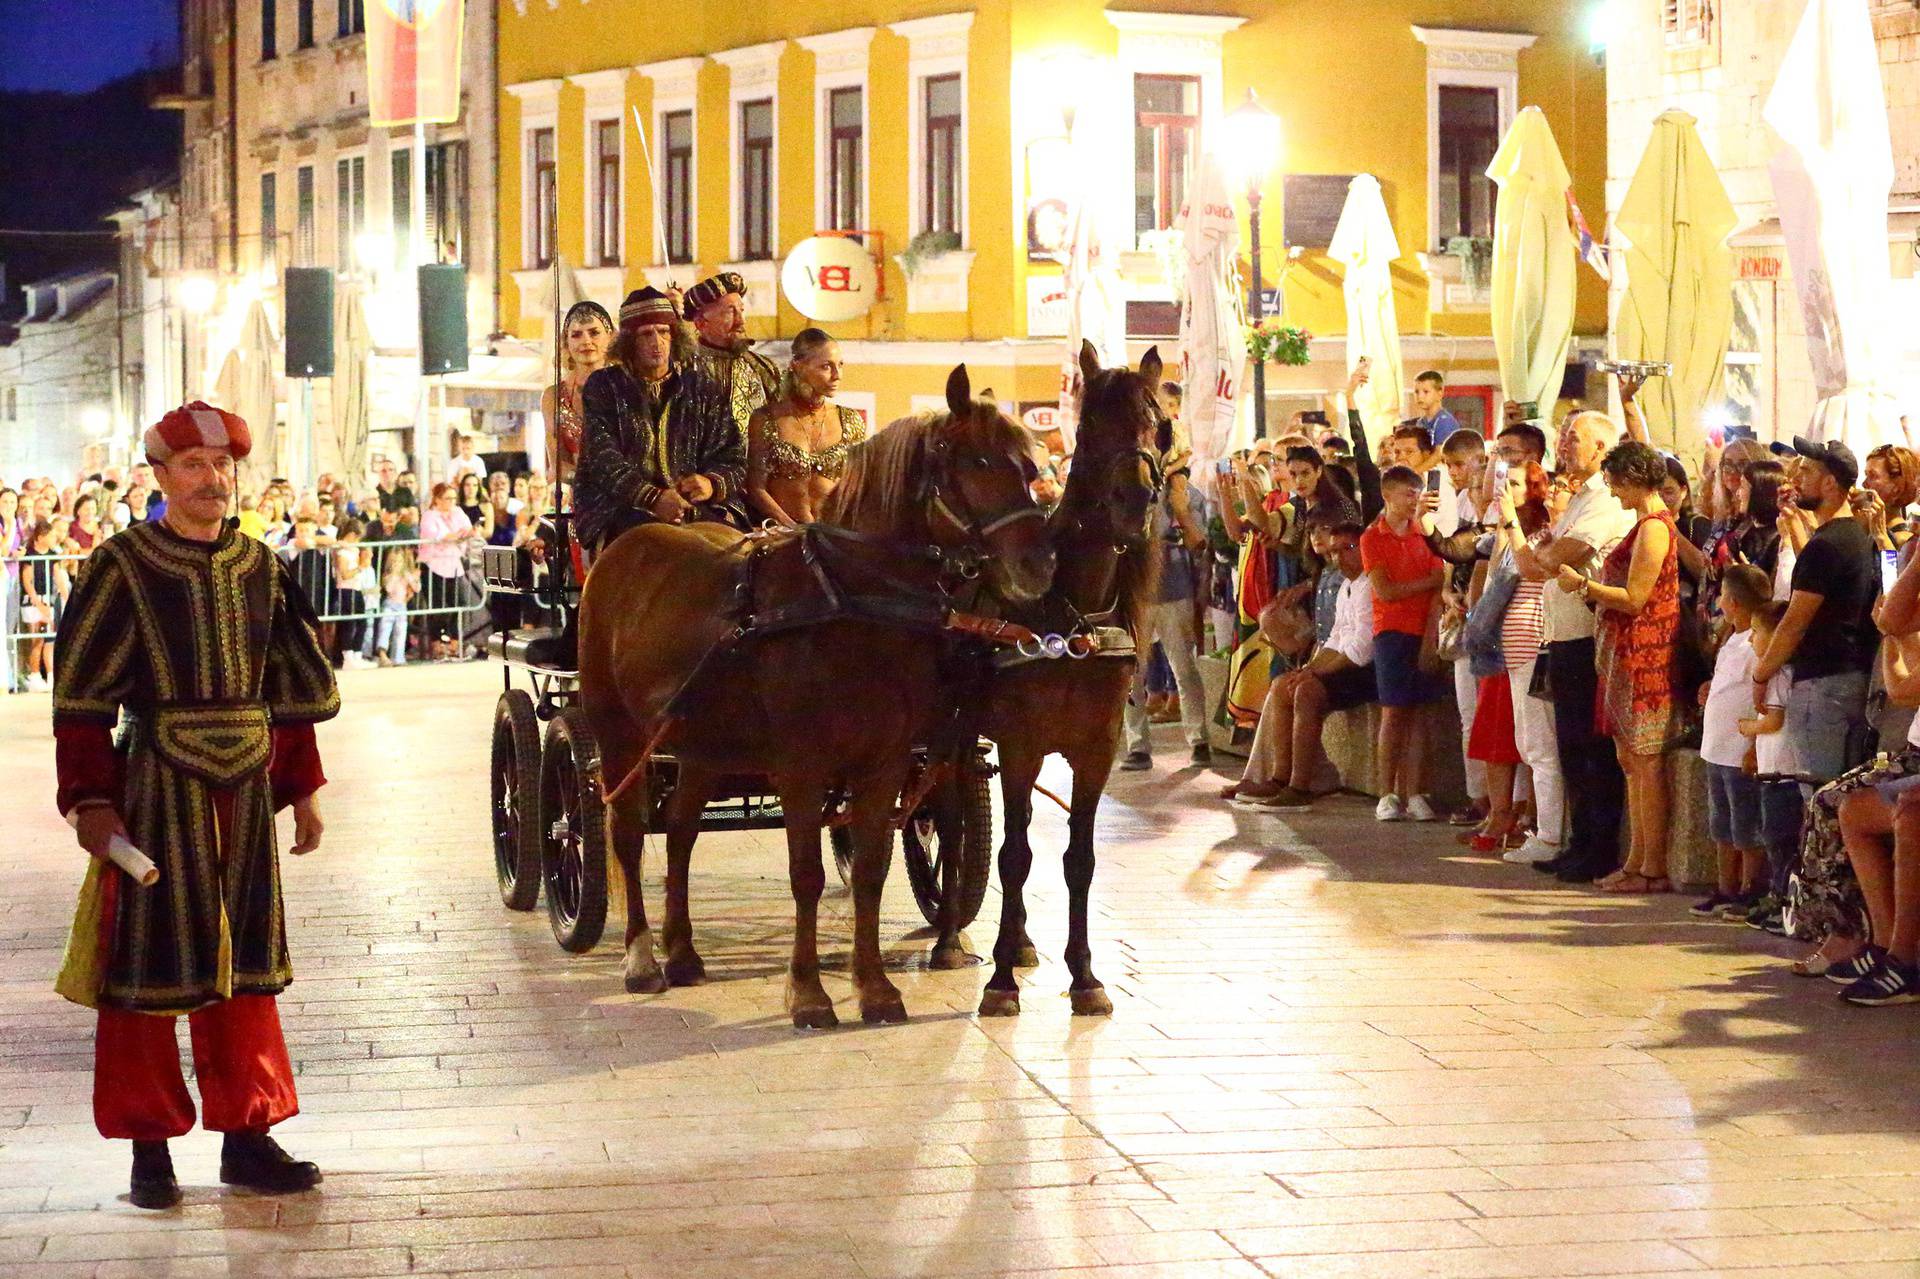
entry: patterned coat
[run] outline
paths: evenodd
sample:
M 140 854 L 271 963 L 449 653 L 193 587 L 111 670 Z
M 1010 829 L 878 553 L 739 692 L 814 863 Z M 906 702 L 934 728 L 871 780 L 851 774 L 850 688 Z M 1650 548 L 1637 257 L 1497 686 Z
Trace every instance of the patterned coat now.
M 737 425 L 744 434 L 753 413 L 779 395 L 782 376 L 780 368 L 767 358 L 749 348 L 732 351 L 715 348 L 695 342 L 696 357 L 714 379 L 727 389 L 730 409 Z
M 648 511 L 661 490 L 691 474 L 704 474 L 715 486 L 714 500 L 697 507 L 695 518 L 747 527 L 744 501 L 747 453 L 744 434 L 730 411 L 725 389 L 697 362 L 672 370 L 658 398 L 642 380 L 617 367 L 602 369 L 589 377 L 582 394 L 585 422 L 576 486 L 576 532 L 583 545 L 594 546 L 654 517 Z
M 340 698 L 308 602 L 276 555 L 261 542 L 230 529 L 212 544 L 186 540 L 161 523 L 144 523 L 101 542 L 79 577 L 58 632 L 53 717 L 60 768 L 62 809 L 104 800 L 116 804 L 132 843 L 157 864 L 161 878 L 149 889 L 92 862 L 82 905 L 90 891 L 106 899 L 99 938 L 75 936 L 68 953 L 92 940 L 105 952 L 95 996 L 99 1003 L 160 1014 L 189 1011 L 234 994 L 276 994 L 291 981 L 273 820 L 277 786 L 294 768 L 308 775 L 303 789 L 281 790 L 281 801 L 310 792 L 321 780 L 310 726 L 337 714 Z M 123 759 L 106 753 L 107 734 L 123 711 L 130 717 Z

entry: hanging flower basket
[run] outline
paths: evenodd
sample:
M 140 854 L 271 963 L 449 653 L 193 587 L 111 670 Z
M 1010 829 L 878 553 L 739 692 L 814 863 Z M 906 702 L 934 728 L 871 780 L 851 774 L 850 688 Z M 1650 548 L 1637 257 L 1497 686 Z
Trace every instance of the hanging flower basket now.
M 1311 362 L 1310 346 L 1313 336 L 1307 329 L 1287 324 L 1277 319 L 1264 319 L 1248 333 L 1248 353 L 1256 360 L 1284 366 L 1305 366 Z

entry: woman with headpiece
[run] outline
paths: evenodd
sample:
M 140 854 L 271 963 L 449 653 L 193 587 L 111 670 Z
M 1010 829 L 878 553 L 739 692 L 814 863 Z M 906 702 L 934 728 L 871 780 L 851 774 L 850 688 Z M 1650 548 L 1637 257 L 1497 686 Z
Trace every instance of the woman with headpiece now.
M 608 365 L 616 330 L 610 314 L 600 304 L 587 300 L 576 303 L 566 313 L 562 326 L 564 373 L 559 383 L 543 392 L 541 408 L 547 427 L 547 458 L 556 483 L 570 484 L 579 459 L 584 426 L 583 389 L 590 375 Z
M 751 414 L 748 431 L 748 496 L 755 515 L 789 526 L 816 520 L 817 512 L 844 472 L 848 450 L 867 435 L 866 421 L 857 410 L 831 403 L 843 367 L 838 343 L 820 328 L 807 328 L 793 339 L 791 363 L 776 398 Z

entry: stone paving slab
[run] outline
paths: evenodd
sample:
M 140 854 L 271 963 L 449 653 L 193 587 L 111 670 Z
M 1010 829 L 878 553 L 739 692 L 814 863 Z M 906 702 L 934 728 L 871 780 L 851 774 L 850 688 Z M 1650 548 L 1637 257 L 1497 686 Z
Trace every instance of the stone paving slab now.
M 882 929 L 913 1020 L 905 1026 L 793 1032 L 779 1006 L 791 906 L 779 836 L 750 832 L 703 839 L 694 868 L 696 925 L 711 984 L 649 998 L 623 994 L 615 944 L 573 957 L 555 947 L 543 915 L 504 911 L 492 884 L 484 772 L 498 669 L 478 664 L 348 673 L 345 714 L 320 732 L 330 777 L 325 847 L 284 865 L 297 981 L 281 1001 L 304 1108 L 279 1134 L 329 1173 L 320 1192 L 279 1201 L 221 1191 L 215 1140 L 198 1132 L 175 1145 L 187 1203 L 150 1215 L 125 1204 L 126 1149 L 91 1130 L 91 1017 L 50 993 L 82 856 L 54 812 L 45 696 L 0 699 L 0 802 L 22 874 L 0 907 L 0 1275 L 340 1276 L 489 1274 L 877 1279 L 894 1276 L 1225 1277 L 1674 1275 L 1920 1277 L 1920 1010 L 1854 1011 L 1784 971 L 1785 945 L 1748 930 L 1691 922 L 1678 898 L 1644 902 L 1546 886 L 1533 872 L 1463 855 L 1442 829 L 1377 825 L 1359 801 L 1333 799 L 1307 815 L 1241 813 L 1212 798 L 1220 778 L 1191 769 L 1117 776 L 1102 814 L 1092 942 L 1117 1009 L 1111 1021 L 1073 1020 L 1064 1000 L 1063 816 L 1045 804 L 1037 817 L 1031 929 L 1042 953 L 1018 1021 L 973 1016 L 985 970 L 926 971 L 918 915 L 896 869 Z M 850 1016 L 848 899 L 834 887 L 821 909 L 828 988 Z M 999 898 L 991 892 L 971 947 L 987 951 Z M 658 915 L 660 855 L 653 849 L 647 891 Z

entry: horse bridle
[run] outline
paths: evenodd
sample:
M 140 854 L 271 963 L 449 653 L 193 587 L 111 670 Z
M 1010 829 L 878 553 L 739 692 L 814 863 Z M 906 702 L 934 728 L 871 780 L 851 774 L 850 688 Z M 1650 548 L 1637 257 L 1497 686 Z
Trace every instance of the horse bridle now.
M 933 477 L 934 468 L 930 468 L 923 497 L 930 514 L 929 534 L 933 532 L 933 519 L 943 520 L 962 536 L 963 544 L 956 547 L 940 546 L 940 553 L 949 568 L 965 580 L 977 577 L 983 566 L 994 558 L 987 541 L 997 532 L 1030 518 L 1044 521 L 1045 513 L 1029 496 L 1026 502 L 983 522 L 974 510 L 960 487 L 954 486 L 952 504 L 948 501 L 938 480 Z M 953 461 L 950 450 L 943 447 L 939 451 L 940 472 L 945 472 Z

